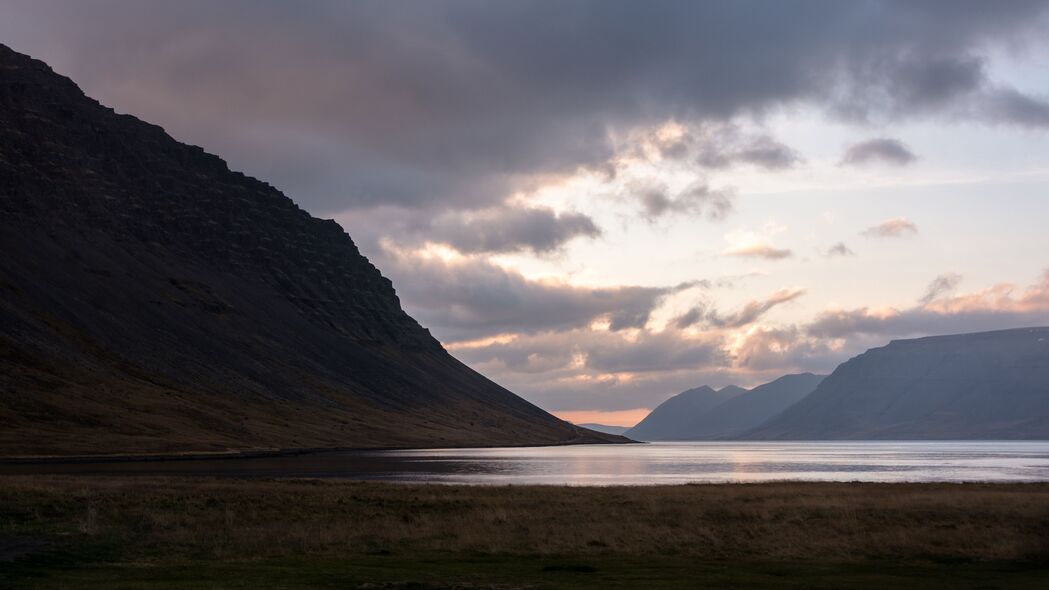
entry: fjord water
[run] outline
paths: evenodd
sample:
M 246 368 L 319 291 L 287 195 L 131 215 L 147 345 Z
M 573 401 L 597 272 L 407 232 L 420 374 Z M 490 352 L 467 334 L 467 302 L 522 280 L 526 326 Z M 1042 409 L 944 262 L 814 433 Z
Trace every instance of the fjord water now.
M 332 452 L 275 457 L 166 461 L 0 465 L 0 474 L 27 473 L 62 473 L 123 475 L 214 475 L 242 477 L 340 478 L 389 481 L 476 484 L 625 485 L 782 481 L 946 482 L 1006 482 L 1049 481 L 1049 441 L 859 441 L 749 442 L 691 442 L 613 445 Z

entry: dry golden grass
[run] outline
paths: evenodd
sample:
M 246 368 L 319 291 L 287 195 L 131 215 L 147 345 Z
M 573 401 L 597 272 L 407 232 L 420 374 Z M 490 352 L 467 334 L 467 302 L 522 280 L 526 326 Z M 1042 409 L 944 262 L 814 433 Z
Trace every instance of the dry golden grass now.
M 447 551 L 515 555 L 677 555 L 708 559 L 791 559 L 848 560 L 873 558 L 1049 561 L 1049 484 L 848 484 L 794 483 L 589 488 L 567 487 L 486 487 L 307 481 L 135 478 L 118 479 L 50 476 L 0 477 L 0 535 L 35 533 L 84 535 L 110 541 L 142 557 L 239 558 Z

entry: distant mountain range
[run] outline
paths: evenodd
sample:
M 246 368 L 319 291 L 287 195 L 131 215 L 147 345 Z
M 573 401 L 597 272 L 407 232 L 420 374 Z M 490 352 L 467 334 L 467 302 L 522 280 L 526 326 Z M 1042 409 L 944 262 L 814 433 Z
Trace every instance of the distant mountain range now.
M 828 377 L 810 374 L 788 375 L 748 391 L 730 387 L 719 391 L 703 386 L 670 398 L 624 435 L 635 440 L 790 440 L 1049 439 L 1049 328 L 1040 327 L 891 341 L 887 346 L 872 349 L 842 364 Z
M 1049 328 L 1042 327 L 892 341 L 887 346 L 872 349 L 842 364 L 810 394 L 773 419 L 744 435 L 747 439 L 1049 439 Z
M 717 390 L 707 386 L 702 386 L 681 393 L 663 402 L 640 422 L 625 433 L 628 438 L 641 441 L 664 440 L 687 440 L 688 425 L 700 416 L 727 401 L 746 392 L 742 387 L 730 386 Z
M 580 423 L 578 426 L 599 432 L 616 435 L 622 435 L 631 427 L 621 426 L 616 426 L 593 423 Z
M 628 438 L 649 441 L 672 440 L 709 440 L 733 438 L 742 434 L 771 418 L 814 390 L 824 376 L 805 374 L 784 376 L 772 382 L 748 390 L 735 386 L 728 386 L 717 391 L 707 386 L 686 391 L 669 399 L 652 411 L 644 420 L 624 433 Z
M 336 222 L 314 218 L 272 186 L 229 169 L 221 158 L 174 140 L 162 129 L 101 105 L 43 63 L 0 45 L 0 318 L 0 454 L 143 453 L 281 448 L 506 445 L 623 441 L 617 437 L 576 427 L 525 401 L 457 361 L 401 307 L 391 282 L 373 266 Z

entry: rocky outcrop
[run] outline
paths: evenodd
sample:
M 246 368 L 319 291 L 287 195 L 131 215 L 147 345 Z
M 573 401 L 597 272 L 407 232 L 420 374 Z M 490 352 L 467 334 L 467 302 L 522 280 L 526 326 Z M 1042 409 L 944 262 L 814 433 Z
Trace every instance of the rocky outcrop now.
M 450 357 L 429 333 L 402 310 L 392 284 L 363 256 L 337 222 L 314 218 L 269 184 L 230 170 L 222 159 L 172 139 L 161 128 L 104 107 L 46 65 L 0 45 L 0 373 L 0 453 L 144 452 L 264 447 L 544 444 L 615 439 L 567 424 L 513 395 Z

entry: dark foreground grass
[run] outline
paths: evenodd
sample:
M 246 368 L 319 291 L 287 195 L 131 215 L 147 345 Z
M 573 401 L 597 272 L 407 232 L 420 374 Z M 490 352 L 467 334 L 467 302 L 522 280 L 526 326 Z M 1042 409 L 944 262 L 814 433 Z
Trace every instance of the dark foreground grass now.
M 403 485 L 322 481 L 53 477 L 0 477 L 0 587 L 7 588 L 941 588 L 1049 588 L 1049 484 L 806 484 L 706 485 L 632 488 L 498 487 Z

